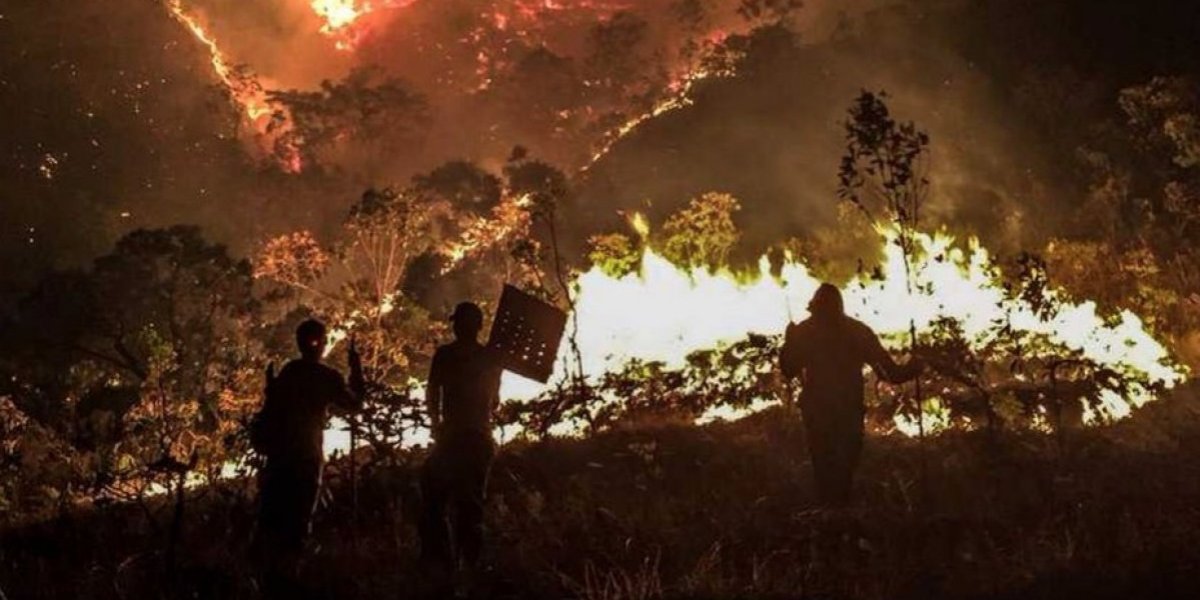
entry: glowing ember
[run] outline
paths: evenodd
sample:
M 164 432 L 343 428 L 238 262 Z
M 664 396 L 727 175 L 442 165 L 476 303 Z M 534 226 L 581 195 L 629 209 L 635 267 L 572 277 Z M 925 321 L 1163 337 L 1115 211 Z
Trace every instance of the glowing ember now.
M 273 149 L 281 168 L 287 172 L 296 173 L 302 170 L 303 166 L 298 146 L 287 140 L 280 144 L 273 143 L 283 137 L 292 129 L 289 116 L 272 108 L 264 90 L 254 78 L 236 69 L 220 49 L 215 39 L 194 16 L 188 13 L 180 0 L 169 0 L 166 4 L 172 17 L 187 28 L 198 41 L 208 50 L 213 71 L 234 102 L 242 109 L 248 122 L 252 125 L 264 144 L 264 148 Z M 282 119 L 282 123 L 272 123 L 277 119 Z

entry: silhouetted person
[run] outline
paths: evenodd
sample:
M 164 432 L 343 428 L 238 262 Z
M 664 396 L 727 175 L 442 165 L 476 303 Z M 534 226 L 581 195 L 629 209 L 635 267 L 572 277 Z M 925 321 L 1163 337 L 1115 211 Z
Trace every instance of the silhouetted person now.
M 498 404 L 501 366 L 495 354 L 477 340 L 483 324 L 483 313 L 475 303 L 459 303 L 451 317 L 455 340 L 438 348 L 432 361 L 426 392 L 434 439 L 433 449 L 422 470 L 421 479 L 423 507 L 420 525 L 422 560 L 435 577 L 446 577 L 462 566 L 474 570 L 482 550 L 484 505 L 487 480 L 495 450 L 492 435 L 492 415 Z M 447 508 L 453 508 L 452 528 L 447 520 Z
M 802 387 L 800 402 L 819 500 L 827 507 L 841 507 L 849 504 L 854 474 L 863 445 L 864 389 L 863 366 L 869 364 L 879 377 L 893 383 L 902 383 L 915 377 L 921 370 L 920 362 L 912 361 L 903 366 L 898 365 L 880 343 L 875 333 L 867 325 L 845 315 L 841 293 L 835 286 L 825 283 L 820 286 L 809 304 L 810 318 L 798 324 L 788 324 L 781 356 L 781 368 L 785 378 L 801 377 Z
M 324 460 L 323 437 L 330 408 L 352 411 L 361 409 L 365 392 L 359 356 L 352 342 L 348 352 L 351 371 L 349 388 L 339 372 L 321 363 L 327 343 L 327 333 L 324 324 L 308 319 L 297 328 L 296 335 L 301 357 L 288 362 L 276 377 L 273 364 L 269 367 L 266 400 L 252 427 L 252 440 L 257 450 L 266 455 L 266 463 L 259 474 L 259 511 L 254 551 L 264 570 L 266 590 L 270 595 L 291 595 L 286 589 L 293 585 L 320 487 Z

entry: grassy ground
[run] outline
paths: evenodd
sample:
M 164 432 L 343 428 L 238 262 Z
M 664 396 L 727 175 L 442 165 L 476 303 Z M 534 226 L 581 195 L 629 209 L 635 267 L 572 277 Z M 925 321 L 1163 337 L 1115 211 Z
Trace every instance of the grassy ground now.
M 1138 598 L 1196 597 L 1200 587 L 1200 405 L 1189 397 L 1160 402 L 1130 421 L 1107 428 L 1070 432 L 1061 448 L 1057 438 L 1039 435 L 951 434 L 931 440 L 923 448 L 911 439 L 871 438 L 860 474 L 857 508 L 838 512 L 816 511 L 799 424 L 779 410 L 734 423 L 699 428 L 673 424 L 644 425 L 581 441 L 555 441 L 506 447 L 493 473 L 489 520 L 488 572 L 477 595 L 501 598 Z M 0 544 L 0 587 L 9 598 L 163 598 L 162 532 L 153 532 L 143 512 L 126 506 L 77 514 L 5 534 Z M 330 472 L 327 503 L 319 512 L 305 582 L 318 598 L 420 598 L 423 579 L 415 564 L 416 488 L 411 467 L 378 470 L 361 479 L 355 516 L 344 477 Z M 193 500 L 187 520 L 186 545 L 172 587 L 180 598 L 257 598 L 244 557 L 253 520 L 247 485 L 233 485 Z

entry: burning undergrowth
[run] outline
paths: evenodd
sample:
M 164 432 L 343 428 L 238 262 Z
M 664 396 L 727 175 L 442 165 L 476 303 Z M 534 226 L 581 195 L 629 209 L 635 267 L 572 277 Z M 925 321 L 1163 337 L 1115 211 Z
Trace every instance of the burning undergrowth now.
M 1060 427 L 1075 422 L 1100 423 L 1120 418 L 1184 379 L 1185 372 L 1132 312 L 1103 317 L 1093 302 L 1073 303 L 1047 283 L 1045 272 L 1025 257 L 1018 272 L 1006 276 L 976 240 L 958 241 L 948 233 L 917 235 L 917 291 L 910 294 L 905 285 L 904 263 L 894 230 L 879 228 L 885 255 L 881 264 L 843 284 L 849 314 L 871 325 L 894 349 L 903 350 L 913 321 L 918 335 L 915 351 L 933 365 L 919 412 L 909 387 L 875 383 L 871 411 L 878 428 L 916 435 L 920 418 L 929 432 L 952 427 Z M 643 232 L 632 264 L 624 256 L 591 268 L 577 279 L 575 326 L 585 384 L 572 384 L 571 353 L 565 350 L 560 362 L 561 385 L 540 393 L 511 380 L 507 418 L 538 434 L 603 430 L 638 414 L 690 419 L 735 418 L 778 402 L 791 402 L 792 389 L 777 376 L 778 347 L 785 324 L 806 317 L 805 304 L 820 283 L 802 259 L 783 253 L 777 262 L 764 255 L 758 271 L 736 272 L 723 265 L 685 266 L 664 257 L 662 248 L 679 242 L 669 238 L 657 244 Z
M 152 492 L 222 479 L 255 465 L 242 427 L 261 397 L 261 368 L 292 355 L 291 333 L 298 321 L 315 315 L 333 324 L 332 363 L 339 364 L 347 336 L 356 336 L 371 391 L 366 412 L 326 432 L 329 452 L 355 449 L 354 459 L 391 464 L 405 461 L 404 449 L 425 440 L 425 415 L 419 387 L 435 344 L 446 336 L 445 309 L 462 298 L 482 299 L 486 309 L 506 282 L 572 313 L 550 387 L 510 378 L 504 382 L 503 438 L 593 434 L 647 418 L 694 422 L 735 418 L 776 403 L 792 403 L 796 393 L 774 373 L 779 337 L 787 323 L 805 317 L 805 305 L 822 278 L 840 282 L 850 313 L 878 330 L 891 348 L 924 357 L 933 366 L 921 389 L 872 385 L 871 418 L 875 430 L 909 435 L 976 427 L 1047 430 L 1120 419 L 1185 379 L 1185 369 L 1174 362 L 1160 332 L 1137 313 L 1072 297 L 1034 253 L 997 261 L 975 240 L 914 219 L 926 186 L 920 163 L 929 139 L 912 124 L 893 121 L 880 95 L 862 94 L 849 112 L 841 220 L 834 230 L 773 245 L 755 265 L 739 262 L 741 203 L 729 193 L 703 193 L 652 229 L 645 218 L 630 214 L 633 232 L 596 235 L 587 261 L 563 250 L 563 209 L 572 202 L 572 177 L 518 146 L 496 171 L 458 160 L 417 176 L 404 185 L 370 190 L 354 204 L 331 242 L 302 230 L 262 241 L 253 261 L 237 259 L 189 226 L 133 232 L 89 269 L 57 273 L 33 290 L 4 330 L 15 353 L 1 361 L 6 463 L 5 497 L 27 515 L 82 500 L 143 498 Z
M 435 318 L 416 309 L 412 292 L 388 293 L 411 278 L 426 256 L 438 266 L 431 273 L 451 280 L 465 272 L 482 298 L 508 280 L 572 311 L 550 387 L 509 374 L 504 382 L 503 437 L 587 434 L 645 418 L 697 421 L 738 418 L 776 403 L 792 403 L 796 392 L 777 375 L 778 345 L 786 324 L 806 317 L 806 303 L 830 269 L 799 254 L 805 245 L 778 245 L 749 268 L 729 265 L 739 240 L 737 199 L 715 192 L 698 197 L 654 232 L 642 215 L 631 216 L 632 234 L 595 235 L 589 267 L 559 279 L 552 249 L 553 195 L 564 192 L 550 167 L 523 157 L 510 164 L 505 179 L 471 176 L 494 195 L 483 213 L 461 212 L 462 201 L 477 194 L 428 189 L 433 176 L 405 191 L 365 197 L 349 223 L 354 235 L 347 245 L 326 254 L 309 238 L 283 237 L 266 247 L 258 275 L 287 285 L 341 324 L 338 340 L 355 331 L 388 402 L 381 403 L 403 419 L 388 426 L 391 443 L 426 440 L 420 399 L 421 355 L 436 336 L 414 333 L 440 331 Z M 860 231 L 866 255 L 880 251 L 841 284 L 850 314 L 879 332 L 889 347 L 921 356 L 932 365 L 919 399 L 910 387 L 873 383 L 870 414 L 876 430 L 911 435 L 954 428 L 1032 428 L 1045 430 L 1117 420 L 1184 380 L 1186 372 L 1136 313 L 1102 310 L 1095 302 L 1074 300 L 1052 282 L 1041 259 L 1029 253 L 999 262 L 977 240 L 940 232 L 910 232 L 904 244 L 895 225 L 875 223 L 853 210 L 844 212 L 841 228 Z M 311 293 L 322 279 L 329 286 L 328 256 L 344 263 L 341 293 Z M 341 424 L 330 432 L 330 449 L 347 447 Z
M 502 438 L 594 433 L 643 418 L 701 421 L 738 418 L 778 402 L 793 403 L 795 391 L 775 373 L 780 337 L 787 324 L 806 317 L 806 303 L 823 278 L 835 278 L 833 265 L 817 265 L 806 252 L 822 253 L 810 240 L 774 246 L 751 269 L 730 265 L 740 240 L 738 200 L 726 193 L 704 193 L 664 222 L 656 234 L 640 214 L 629 218 L 634 234 L 595 235 L 587 267 L 573 271 L 559 253 L 556 212 L 570 192 L 566 175 L 517 149 L 499 177 L 459 162 L 418 178 L 405 190 L 368 193 L 349 215 L 347 242 L 328 253 L 341 268 L 332 270 L 311 239 L 280 238 L 267 246 L 257 274 L 299 293 L 302 302 L 340 323 L 335 338 L 364 335 L 368 369 L 386 401 L 376 403 L 388 417 L 367 421 L 367 439 L 382 431 L 387 445 L 427 440 L 419 395 L 425 355 L 440 328 L 421 307 L 422 282 L 441 282 L 443 299 L 457 294 L 490 300 L 501 282 L 511 282 L 571 312 L 551 385 L 543 386 L 510 374 L 505 378 Z M 1120 419 L 1182 381 L 1187 374 L 1138 315 L 1127 310 L 1103 310 L 1093 301 L 1075 299 L 1051 281 L 1043 259 L 1029 252 L 1000 263 L 974 238 L 921 229 L 917 214 L 928 184 L 922 173 L 928 135 L 891 118 L 881 96 L 863 94 L 851 110 L 842 217 L 830 239 L 851 240 L 862 257 L 853 273 L 840 279 L 850 313 L 876 330 L 890 348 L 920 356 L 932 366 L 922 391 L 879 383 L 872 385 L 871 420 L 877 431 L 918 435 L 955 428 L 1031 427 L 1047 431 Z M 330 449 L 348 447 L 340 424 L 330 432 Z

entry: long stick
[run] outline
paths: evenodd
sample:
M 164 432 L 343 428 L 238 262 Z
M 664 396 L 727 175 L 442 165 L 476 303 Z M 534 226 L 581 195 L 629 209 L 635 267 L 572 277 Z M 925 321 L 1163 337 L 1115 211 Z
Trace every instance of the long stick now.
M 564 272 L 555 225 L 556 213 L 553 212 L 546 218 L 550 235 L 554 258 L 555 275 L 566 299 L 572 315 L 571 322 L 571 331 L 568 336 L 571 351 L 574 356 L 576 364 L 575 384 L 576 394 L 582 397 L 585 387 L 585 375 L 583 371 L 582 354 L 578 344 L 578 320 L 575 312 L 576 304 Z
M 928 473 L 928 463 L 926 449 L 926 435 L 924 422 L 921 374 L 917 373 L 914 379 L 914 389 L 918 428 L 918 436 L 919 474 L 921 482 L 921 494 L 922 502 L 926 502 L 929 496 Z M 917 340 L 915 324 L 915 320 L 910 319 L 910 326 L 911 344 L 910 348 L 911 360 L 915 359 L 917 348 Z
M 357 549 L 358 504 L 357 467 L 355 453 L 355 449 L 357 445 L 358 429 L 357 418 L 352 415 L 349 417 L 350 431 L 350 446 L 348 456 L 350 463 L 350 477 L 352 498 L 351 535 L 351 540 L 352 548 Z

